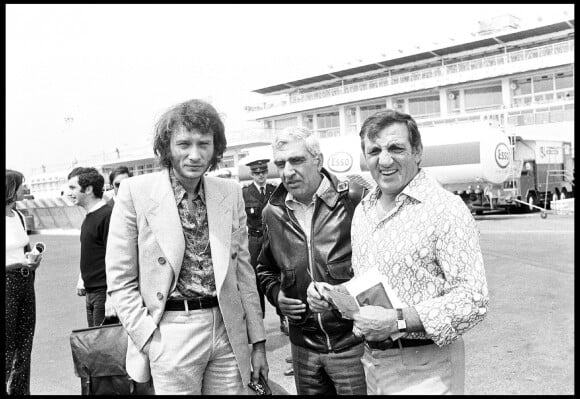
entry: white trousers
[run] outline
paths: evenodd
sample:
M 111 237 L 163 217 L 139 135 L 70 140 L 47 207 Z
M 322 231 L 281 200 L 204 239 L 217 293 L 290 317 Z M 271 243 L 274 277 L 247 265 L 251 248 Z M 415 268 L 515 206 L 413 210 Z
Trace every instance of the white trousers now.
M 244 386 L 233 351 L 228 339 L 221 313 L 218 307 L 187 311 L 166 311 L 163 316 L 158 327 L 153 336 L 149 349 L 150 365 L 154 388 L 157 395 L 170 394 L 210 395 L 219 394 L 235 395 L 240 394 L 247 394 L 247 387 Z
M 370 350 L 367 346 L 361 360 L 365 373 L 368 395 L 391 395 L 395 394 L 404 395 L 410 394 L 417 395 L 440 395 L 444 394 L 463 395 L 465 382 L 465 355 L 463 338 L 459 338 L 447 346 L 439 347 L 434 344 L 400 349 L 399 347 L 382 351 L 378 350 Z

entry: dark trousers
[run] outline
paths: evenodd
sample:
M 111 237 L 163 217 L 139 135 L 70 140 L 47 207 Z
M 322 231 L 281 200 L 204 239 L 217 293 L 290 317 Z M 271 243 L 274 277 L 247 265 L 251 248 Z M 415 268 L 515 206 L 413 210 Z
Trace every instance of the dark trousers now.
M 262 243 L 262 236 L 258 237 L 252 235 L 248 235 L 248 239 L 250 256 L 250 262 L 255 272 L 257 267 L 258 261 L 258 257 L 261 249 Z M 265 315 L 265 295 L 261 286 L 261 285 L 256 272 L 256 282 L 258 290 L 262 312 L 263 318 Z M 276 308 L 276 312 L 281 318 L 282 316 L 278 308 Z
M 5 313 L 5 375 L 6 393 L 10 395 L 30 395 L 30 378 L 31 356 L 36 317 L 34 283 L 35 275 L 32 271 L 26 278 L 18 272 L 6 272 Z
M 364 371 L 361 358 L 364 353 L 364 344 L 360 343 L 341 352 L 320 353 L 306 348 L 291 344 L 291 350 L 297 395 L 366 395 L 367 391 Z
M 86 290 L 86 308 L 88 325 L 89 327 L 100 326 L 103 322 L 105 318 L 105 309 L 106 291 L 106 287 L 103 288 L 89 289 Z

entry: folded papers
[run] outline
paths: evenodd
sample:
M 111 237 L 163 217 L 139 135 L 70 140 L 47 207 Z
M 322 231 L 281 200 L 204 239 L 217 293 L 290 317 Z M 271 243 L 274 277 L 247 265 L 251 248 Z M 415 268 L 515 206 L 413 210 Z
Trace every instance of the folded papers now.
M 341 313 L 344 318 L 354 320 L 354 314 L 358 312 L 361 306 L 369 305 L 378 306 L 390 309 L 401 308 L 404 306 L 389 283 L 387 278 L 382 275 L 376 269 L 372 269 L 343 284 L 331 287 L 332 289 L 325 288 L 323 294 Z M 391 334 L 391 339 L 395 340 L 406 334 L 404 333 Z

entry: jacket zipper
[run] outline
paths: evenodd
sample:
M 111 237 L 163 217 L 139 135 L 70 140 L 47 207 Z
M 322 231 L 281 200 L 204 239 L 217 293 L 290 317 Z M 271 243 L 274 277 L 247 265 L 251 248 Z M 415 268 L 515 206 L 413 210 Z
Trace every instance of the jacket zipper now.
M 309 255 L 309 265 L 312 277 L 314 277 L 314 273 L 313 264 L 314 258 L 312 248 L 313 235 L 314 227 L 314 222 L 313 224 L 315 214 L 317 209 L 318 201 L 316 201 L 315 206 L 313 212 L 311 226 L 310 238 L 307 243 Z M 317 313 L 317 320 L 320 327 L 326 338 L 327 349 L 332 352 L 332 348 L 329 336 L 325 330 L 323 326 L 321 313 Z
M 306 234 L 304 234 L 307 239 L 306 239 L 308 254 L 308 264 L 307 266 L 310 270 L 312 276 L 314 276 L 314 271 L 312 266 L 313 262 L 312 246 L 311 244 L 313 233 L 314 228 L 313 228 L 315 224 L 311 223 L 311 228 L 310 241 L 306 236 Z M 328 350 L 333 351 L 330 341 L 329 335 L 325 330 L 322 323 L 321 315 L 322 314 L 318 313 L 316 318 L 319 325 L 326 338 L 326 342 Z M 292 213 L 285 207 L 289 218 L 295 225 L 301 229 L 301 227 L 299 223 Z M 312 219 L 314 219 L 314 215 L 317 209 L 318 202 L 316 201 Z

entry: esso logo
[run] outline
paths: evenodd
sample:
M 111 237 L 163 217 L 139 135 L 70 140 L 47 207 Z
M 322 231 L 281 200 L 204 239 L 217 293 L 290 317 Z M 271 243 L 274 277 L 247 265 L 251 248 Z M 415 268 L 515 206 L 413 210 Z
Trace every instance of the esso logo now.
M 510 161 L 510 153 L 509 149 L 506 144 L 502 143 L 500 143 L 496 146 L 495 153 L 495 160 L 499 167 L 503 169 L 507 167 L 509 165 Z
M 353 159 L 351 155 L 345 152 L 339 152 L 331 155 L 328 161 L 328 167 L 331 171 L 340 173 L 345 172 L 351 169 L 353 163 Z

